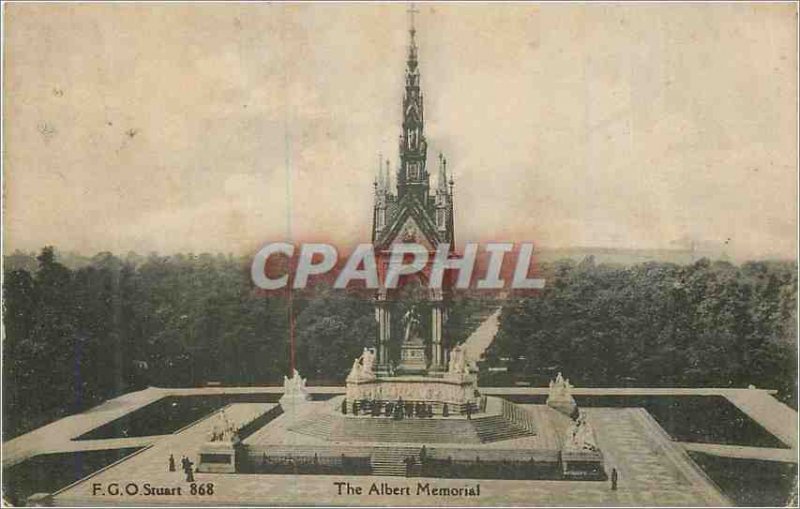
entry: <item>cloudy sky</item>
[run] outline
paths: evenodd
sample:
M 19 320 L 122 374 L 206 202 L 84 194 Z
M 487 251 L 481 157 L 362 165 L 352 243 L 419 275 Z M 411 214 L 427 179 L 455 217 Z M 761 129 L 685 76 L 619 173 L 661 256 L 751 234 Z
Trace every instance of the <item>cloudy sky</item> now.
M 90 254 L 99 251 L 252 253 L 265 242 L 284 239 L 328 241 L 344 245 L 369 240 L 373 178 L 380 152 L 396 166 L 407 27 L 405 5 L 137 4 L 5 4 L 4 251 L 36 249 L 46 244 Z M 418 5 L 417 23 L 430 159 L 444 151 L 455 174 L 457 240 L 531 240 L 542 246 L 601 246 L 627 248 L 675 248 L 694 242 L 726 245 L 734 258 L 794 257 L 797 225 L 797 69 L 795 4 L 523 5 Z

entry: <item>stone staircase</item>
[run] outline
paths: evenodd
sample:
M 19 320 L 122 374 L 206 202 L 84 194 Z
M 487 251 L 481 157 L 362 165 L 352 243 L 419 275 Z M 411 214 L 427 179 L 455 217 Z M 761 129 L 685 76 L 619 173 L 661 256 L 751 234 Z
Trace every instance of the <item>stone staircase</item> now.
M 472 421 L 480 441 L 484 443 L 536 435 L 533 416 L 523 408 L 506 400 L 502 400 L 502 409 L 500 415 L 492 415 L 487 417 L 477 418 Z
M 463 420 L 422 419 L 415 418 L 400 420 L 396 420 L 389 418 L 348 418 L 342 420 L 341 426 L 335 427 L 332 439 L 342 441 L 391 442 L 435 443 L 481 443 L 474 428 L 469 421 Z
M 502 416 L 497 415 L 475 420 L 473 422 L 476 431 L 481 443 L 493 442 L 528 436 L 534 434 L 529 431 L 513 425 Z
M 517 405 L 507 400 L 502 399 L 502 413 L 505 418 L 514 425 L 535 434 L 536 431 L 533 417 L 523 406 Z
M 417 418 L 398 420 L 381 417 L 350 417 L 325 415 L 317 418 L 302 421 L 291 427 L 291 431 L 316 437 L 329 441 L 344 442 L 402 442 L 425 443 L 472 443 L 476 444 L 481 442 L 472 423 L 466 420 L 421 419 Z
M 419 448 L 405 447 L 398 447 L 396 448 L 379 448 L 374 450 L 371 458 L 373 475 L 382 476 L 399 476 L 404 477 L 406 473 L 405 459 L 409 456 L 413 456 L 417 462 L 417 466 L 419 466 Z

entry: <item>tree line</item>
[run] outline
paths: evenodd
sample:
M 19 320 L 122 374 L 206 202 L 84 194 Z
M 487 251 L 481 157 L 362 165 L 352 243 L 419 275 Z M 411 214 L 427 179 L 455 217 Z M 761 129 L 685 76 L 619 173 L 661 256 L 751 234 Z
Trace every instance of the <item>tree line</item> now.
M 696 387 L 747 387 L 751 385 L 778 390 L 780 399 L 796 407 L 796 320 L 797 268 L 793 262 L 750 262 L 737 266 L 727 262 L 702 259 L 690 265 L 647 263 L 630 266 L 597 265 L 589 258 L 581 262 L 562 261 L 545 266 L 547 285 L 538 295 L 510 300 L 502 309 L 499 331 L 488 353 L 489 363 L 505 363 L 511 374 L 521 375 L 534 384 L 543 384 L 560 370 L 577 386 Z
M 64 415 L 81 411 L 116 395 L 150 386 L 196 386 L 214 382 L 226 385 L 280 384 L 289 370 L 289 309 L 287 296 L 263 296 L 252 290 L 248 259 L 209 254 L 118 258 L 110 253 L 99 253 L 82 266 L 71 270 L 58 261 L 54 249 L 46 246 L 31 264 L 17 253 L 15 263 L 4 271 L 4 430 L 6 439 Z M 358 295 L 335 291 L 312 299 L 300 294 L 292 302 L 292 313 L 296 322 L 297 365 L 304 376 L 340 383 L 363 345 L 373 337 L 371 302 Z
M 249 273 L 249 258 L 218 255 L 126 256 L 100 253 L 69 269 L 48 246 L 36 256 L 14 253 L 12 264 L 6 256 L 3 287 L 4 432 L 7 439 L 67 414 L 81 411 L 117 395 L 149 386 L 196 386 L 214 382 L 226 385 L 280 384 L 289 369 L 289 311 L 294 320 L 295 365 L 312 384 L 342 384 L 353 361 L 365 346 L 372 346 L 376 332 L 374 309 L 369 294 L 322 289 L 266 298 L 253 289 Z M 581 386 L 745 386 L 750 383 L 778 389 L 785 402 L 795 399 L 795 298 L 797 283 L 794 263 L 753 262 L 737 267 L 727 263 L 702 261 L 686 266 L 658 263 L 622 267 L 595 265 L 589 258 L 582 263 L 562 262 L 542 266 L 548 287 L 537 295 L 504 301 L 499 332 L 488 353 L 487 365 L 506 364 L 514 377 L 539 385 L 560 370 Z M 460 295 L 451 304 L 445 335 L 453 344 L 464 340 L 494 304 L 475 295 Z

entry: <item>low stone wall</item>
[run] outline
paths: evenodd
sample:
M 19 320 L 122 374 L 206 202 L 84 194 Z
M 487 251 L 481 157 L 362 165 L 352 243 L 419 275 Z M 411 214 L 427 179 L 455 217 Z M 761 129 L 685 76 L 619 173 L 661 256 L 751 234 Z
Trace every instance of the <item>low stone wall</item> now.
M 499 463 L 506 461 L 525 463 L 530 462 L 558 464 L 560 460 L 560 451 L 556 450 L 535 449 L 501 449 L 489 448 L 481 449 L 434 447 L 428 446 L 427 451 L 428 457 L 435 460 L 447 461 L 470 462 Z
M 324 475 L 328 474 L 357 475 L 368 475 L 372 474 L 371 459 L 371 451 L 364 448 L 334 447 L 296 447 L 288 446 L 274 447 L 244 446 L 240 451 L 239 461 L 237 467 L 237 472 L 242 473 L 304 474 Z
M 469 460 L 435 459 L 428 459 L 422 463 L 419 475 L 423 477 L 453 478 L 464 479 L 517 479 L 558 480 L 563 478 L 559 463 L 552 461 L 516 461 L 512 460 L 486 461 L 478 459 Z

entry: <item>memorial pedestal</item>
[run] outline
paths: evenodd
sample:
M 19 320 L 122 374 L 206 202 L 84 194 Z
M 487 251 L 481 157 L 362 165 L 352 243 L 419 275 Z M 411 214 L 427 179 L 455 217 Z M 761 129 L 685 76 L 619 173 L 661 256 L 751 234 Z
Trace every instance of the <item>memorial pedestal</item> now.
M 348 402 L 367 400 L 385 402 L 395 402 L 401 399 L 405 402 L 420 402 L 431 405 L 436 409 L 441 409 L 446 403 L 450 412 L 464 411 L 469 404 L 476 409 L 480 400 L 480 395 L 477 390 L 477 380 L 474 374 L 444 374 L 440 376 L 422 376 L 418 375 L 396 376 L 375 376 L 367 378 L 348 379 L 346 397 Z
M 400 363 L 397 370 L 404 374 L 422 374 L 426 372 L 427 368 L 427 361 L 425 353 L 425 346 L 422 340 L 404 342 L 401 347 Z
M 236 473 L 236 456 L 239 443 L 238 438 L 231 440 L 206 442 L 199 448 L 199 457 L 197 471 L 208 473 Z
M 562 476 L 566 479 L 575 480 L 604 480 L 606 477 L 603 465 L 603 455 L 601 451 L 574 450 L 564 449 L 561 453 Z

